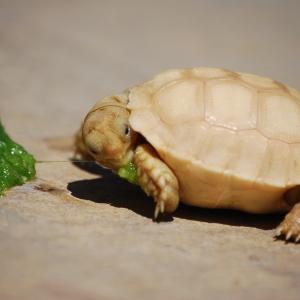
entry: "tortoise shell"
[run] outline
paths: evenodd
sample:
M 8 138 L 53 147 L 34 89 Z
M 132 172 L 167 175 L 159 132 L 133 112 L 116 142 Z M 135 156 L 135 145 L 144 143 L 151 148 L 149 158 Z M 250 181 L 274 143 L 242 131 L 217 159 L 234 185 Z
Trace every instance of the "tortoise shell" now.
M 133 130 L 139 132 L 156 150 L 161 158 L 172 170 L 179 181 L 181 202 L 191 205 L 212 208 L 231 208 L 256 213 L 267 213 L 279 211 L 289 211 L 292 206 L 285 201 L 284 194 L 287 190 L 298 185 L 300 180 L 300 93 L 274 80 L 249 74 L 214 68 L 195 68 L 193 69 L 176 69 L 163 72 L 150 80 L 127 90 L 129 100 L 126 108 L 131 112 L 129 123 Z

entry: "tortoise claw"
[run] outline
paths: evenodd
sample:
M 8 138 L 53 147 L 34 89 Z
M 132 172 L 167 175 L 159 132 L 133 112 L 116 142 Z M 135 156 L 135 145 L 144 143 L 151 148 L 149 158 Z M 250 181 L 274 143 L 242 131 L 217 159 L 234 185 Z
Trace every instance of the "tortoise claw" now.
M 285 239 L 288 240 L 290 239 L 293 233 L 292 229 L 291 231 L 290 229 L 286 235 Z
M 164 213 L 164 201 L 161 201 L 157 203 L 155 208 L 154 219 L 155 220 L 156 220 L 159 214 L 160 213 Z
M 280 236 L 283 229 L 283 227 L 282 226 L 278 226 L 275 231 L 275 236 Z
M 300 202 L 293 207 L 293 208 L 290 213 L 287 214 L 285 218 L 281 223 L 276 229 L 275 232 L 275 236 L 277 236 L 284 235 L 286 240 L 288 240 L 292 238 L 295 242 L 299 242 L 300 240 Z

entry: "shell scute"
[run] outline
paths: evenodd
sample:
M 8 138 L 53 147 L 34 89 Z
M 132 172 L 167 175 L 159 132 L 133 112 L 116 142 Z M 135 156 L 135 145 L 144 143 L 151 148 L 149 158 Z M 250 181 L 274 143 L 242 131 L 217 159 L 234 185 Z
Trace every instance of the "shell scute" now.
M 269 140 L 268 146 L 265 153 L 262 167 L 262 171 L 256 183 L 257 189 L 264 190 L 278 191 L 279 188 L 285 188 L 288 182 L 289 164 L 289 146 L 288 144 L 278 140 Z
M 153 95 L 151 89 L 148 88 L 148 86 L 139 86 L 130 89 L 129 99 L 129 103 L 127 104 L 127 108 L 131 110 L 142 109 L 149 108 L 153 108 L 153 103 L 148 99 L 151 99 Z M 134 101 L 131 100 L 134 99 Z
M 208 134 L 210 127 L 206 122 L 200 122 L 187 122 L 179 124 L 172 126 L 172 138 L 169 140 L 170 144 L 166 146 L 170 149 L 174 149 L 178 154 L 176 155 L 182 155 L 192 160 L 196 157 L 202 147 L 205 140 Z M 180 141 L 180 143 L 177 142 Z
M 134 110 L 131 112 L 130 123 L 133 128 L 139 128 L 140 131 L 145 132 L 151 131 L 153 132 L 155 127 L 159 125 L 160 125 L 160 120 L 159 118 L 153 109 L 142 109 L 138 110 Z M 145 123 L 144 120 L 148 120 Z M 157 130 L 160 131 L 161 129 Z
M 168 124 L 174 125 L 180 123 L 198 121 L 204 119 L 204 84 L 201 82 L 194 79 L 190 79 L 186 80 L 173 83 L 169 84 L 156 93 L 153 98 L 154 106 L 157 113 L 160 117 L 162 121 Z
M 300 143 L 300 106 L 290 95 L 286 93 L 266 92 L 260 92 L 259 98 L 258 125 L 258 130 L 264 135 L 270 139 L 275 139 L 283 141 L 287 143 Z
M 232 153 L 231 159 L 228 168 L 228 178 L 227 189 L 234 190 L 245 190 L 254 189 L 254 183 L 258 178 L 261 172 L 264 160 L 264 155 L 268 146 L 268 139 L 262 135 L 256 130 L 249 130 L 244 131 L 238 131 L 235 147 Z
M 171 70 L 165 71 L 157 75 L 151 80 L 148 82 L 148 86 L 153 93 L 166 85 L 166 83 L 179 81 L 186 78 L 187 77 L 187 73 L 186 69 L 175 69 Z
M 249 88 L 235 80 L 222 80 L 218 81 L 210 81 L 206 83 L 205 92 L 205 120 L 211 124 L 237 130 L 252 129 L 256 127 L 257 119 L 257 105 L 258 100 L 257 93 L 254 89 Z
M 204 142 L 199 154 L 196 159 L 199 160 L 206 166 L 213 171 L 224 175 L 225 170 L 226 170 L 230 160 L 231 154 L 234 149 L 236 140 L 237 132 L 233 130 L 229 131 L 227 129 L 220 127 L 211 127 L 208 135 Z
M 225 69 L 215 68 L 192 68 L 194 69 L 189 69 L 189 74 L 205 82 L 205 81 L 215 79 L 230 78 L 234 78 L 236 75 L 236 73 Z
M 289 173 L 288 178 L 289 180 L 287 185 L 289 186 L 293 186 L 298 183 L 300 182 L 300 149 L 299 144 L 293 144 L 289 145 Z
M 254 88 L 257 90 L 264 91 L 262 90 L 282 91 L 282 85 L 272 79 L 251 74 L 245 73 L 238 73 L 238 78 L 236 79 L 248 85 L 249 87 Z

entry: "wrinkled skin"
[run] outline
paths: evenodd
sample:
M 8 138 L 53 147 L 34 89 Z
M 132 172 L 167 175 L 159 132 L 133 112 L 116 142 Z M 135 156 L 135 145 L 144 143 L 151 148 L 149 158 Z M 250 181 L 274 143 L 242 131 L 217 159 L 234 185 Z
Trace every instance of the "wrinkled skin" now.
M 137 140 L 138 134 L 131 130 L 128 122 L 129 112 L 125 109 L 121 107 L 107 106 L 109 107 L 92 112 L 86 119 L 83 126 L 83 140 L 88 151 L 102 166 L 116 170 L 128 163 L 132 161 Z

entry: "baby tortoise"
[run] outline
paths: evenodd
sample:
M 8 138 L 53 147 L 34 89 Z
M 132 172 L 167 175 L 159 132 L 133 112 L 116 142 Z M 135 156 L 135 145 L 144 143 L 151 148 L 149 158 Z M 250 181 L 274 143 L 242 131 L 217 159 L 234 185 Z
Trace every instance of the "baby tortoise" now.
M 172 212 L 177 208 L 179 200 L 188 205 L 210 208 L 224 208 L 235 209 L 253 213 L 289 212 L 284 220 L 276 229 L 275 236 L 284 235 L 287 240 L 291 238 L 298 242 L 300 238 L 300 188 L 300 93 L 272 79 L 215 68 L 194 68 L 192 69 L 176 69 L 163 72 L 146 82 L 125 90 L 122 94 L 111 95 L 99 101 L 87 115 L 82 128 L 83 141 L 88 151 L 98 163 L 117 172 L 119 168 L 131 162 L 135 165 L 139 182 L 143 190 L 156 200 L 155 219 L 160 212 Z

